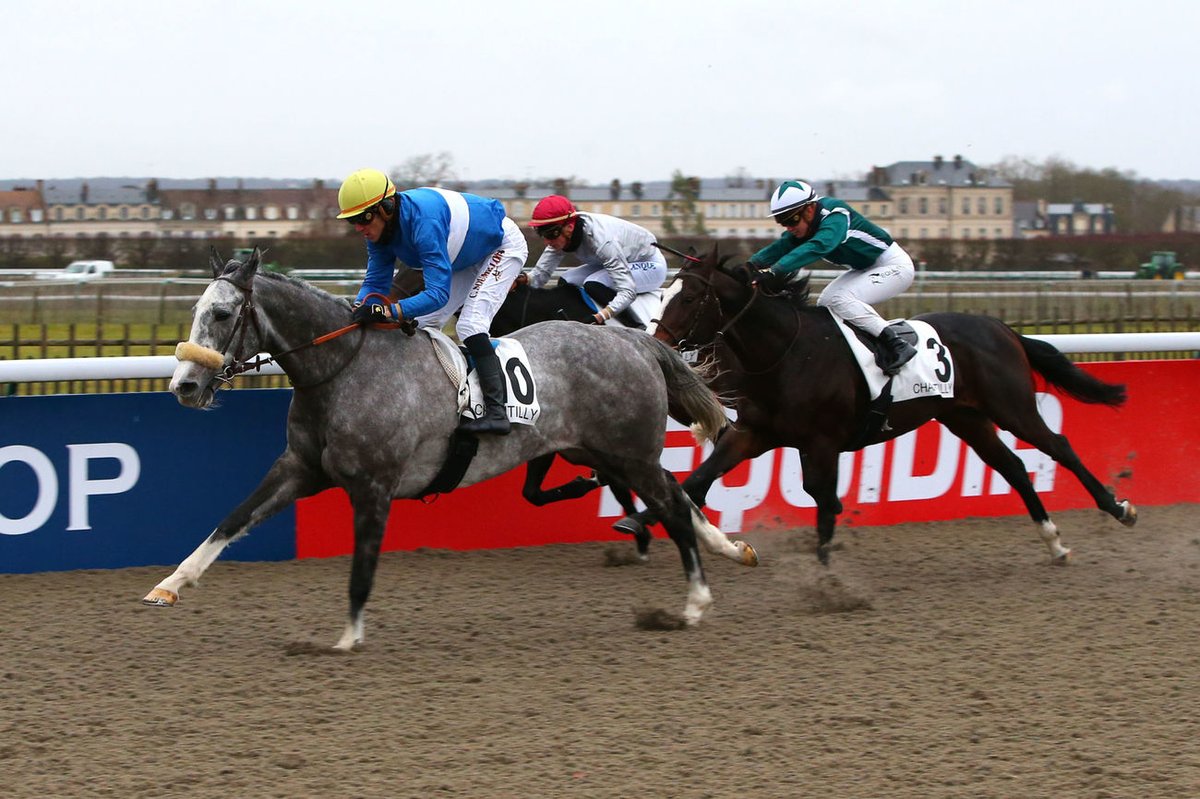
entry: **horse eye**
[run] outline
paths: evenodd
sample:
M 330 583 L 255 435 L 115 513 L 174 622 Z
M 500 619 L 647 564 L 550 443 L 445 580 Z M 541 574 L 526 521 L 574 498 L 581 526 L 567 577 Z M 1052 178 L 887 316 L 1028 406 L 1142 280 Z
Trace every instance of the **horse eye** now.
M 215 321 L 224 321 L 228 319 L 232 316 L 232 312 L 228 309 L 224 308 L 215 308 L 213 311 L 213 317 Z

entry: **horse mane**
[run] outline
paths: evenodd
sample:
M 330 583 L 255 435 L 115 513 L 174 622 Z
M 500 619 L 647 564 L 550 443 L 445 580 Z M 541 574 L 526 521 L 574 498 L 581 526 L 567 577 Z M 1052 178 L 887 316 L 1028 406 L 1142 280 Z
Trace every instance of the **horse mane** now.
M 278 272 L 264 271 L 258 271 L 255 278 L 256 281 L 266 280 L 270 282 L 275 282 L 290 286 L 313 295 L 323 301 L 328 300 L 345 303 L 347 299 L 331 293 L 303 279 Z
M 806 272 L 801 276 L 790 281 L 780 293 L 771 296 L 785 298 L 798 309 L 811 308 L 810 295 L 810 283 L 811 273 Z M 720 257 L 716 265 L 717 270 L 740 279 L 743 274 L 747 281 L 754 270 L 747 261 L 733 267 L 727 267 L 726 263 L 735 256 L 725 255 Z

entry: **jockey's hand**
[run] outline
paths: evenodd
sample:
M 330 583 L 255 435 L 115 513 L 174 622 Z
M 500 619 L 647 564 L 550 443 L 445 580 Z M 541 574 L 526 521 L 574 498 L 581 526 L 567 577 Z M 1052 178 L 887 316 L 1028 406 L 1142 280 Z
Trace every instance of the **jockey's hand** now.
M 352 321 L 357 324 L 381 323 L 389 321 L 386 311 L 386 307 L 383 303 L 376 301 L 371 302 L 361 303 L 354 307 L 352 313 Z
M 790 280 L 791 275 L 778 273 L 769 268 L 756 270 L 752 279 L 752 284 L 766 294 L 772 295 L 782 293 Z
M 401 331 L 403 332 L 408 336 L 413 336 L 416 332 L 418 328 L 418 322 L 414 319 L 403 318 L 399 323 Z
M 522 272 L 517 275 L 514 281 L 514 285 L 525 285 L 529 284 L 530 280 L 529 276 L 526 272 Z
M 610 307 L 607 306 L 602 308 L 600 312 L 594 314 L 593 323 L 597 325 L 604 325 L 608 319 L 612 318 L 614 315 Z

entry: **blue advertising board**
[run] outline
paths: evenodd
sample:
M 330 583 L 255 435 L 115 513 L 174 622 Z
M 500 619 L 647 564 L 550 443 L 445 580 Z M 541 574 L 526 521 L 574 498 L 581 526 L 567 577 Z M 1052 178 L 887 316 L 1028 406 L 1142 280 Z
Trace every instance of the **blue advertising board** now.
M 150 565 L 175 565 L 193 551 L 234 507 L 250 494 L 285 447 L 287 408 L 293 393 L 286 389 L 223 391 L 219 406 L 206 412 L 182 407 L 168 392 L 0 398 L 0 571 L 9 573 Z M 295 512 L 291 505 L 232 545 L 223 557 L 239 560 L 287 560 L 295 557 Z

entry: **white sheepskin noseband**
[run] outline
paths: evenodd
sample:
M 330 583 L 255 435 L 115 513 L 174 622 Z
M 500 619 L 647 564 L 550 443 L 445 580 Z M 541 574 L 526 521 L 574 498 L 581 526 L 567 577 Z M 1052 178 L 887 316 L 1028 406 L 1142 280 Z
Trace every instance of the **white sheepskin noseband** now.
M 218 351 L 187 341 L 182 341 L 177 344 L 175 355 L 179 361 L 193 362 L 205 368 L 216 370 L 224 364 L 224 358 Z

